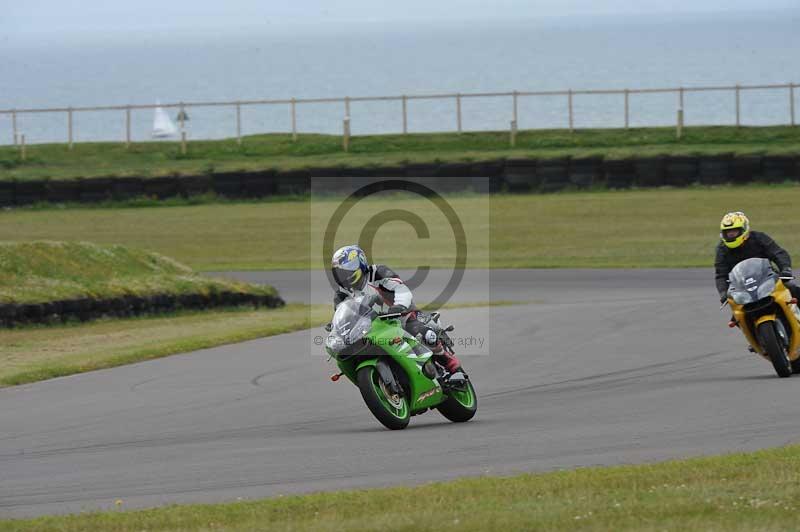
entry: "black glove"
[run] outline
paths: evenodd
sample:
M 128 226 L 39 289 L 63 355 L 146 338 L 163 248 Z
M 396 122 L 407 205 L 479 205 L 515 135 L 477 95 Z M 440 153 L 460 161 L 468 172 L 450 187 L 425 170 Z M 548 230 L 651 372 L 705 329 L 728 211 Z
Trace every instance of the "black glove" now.
M 793 273 L 791 268 L 784 268 L 780 273 L 780 277 L 789 277 L 793 278 Z
M 407 312 L 408 309 L 404 306 L 400 305 L 393 305 L 388 309 L 387 314 L 401 314 Z
M 728 299 L 727 294 L 720 294 L 720 304 L 724 304 L 727 300 Z

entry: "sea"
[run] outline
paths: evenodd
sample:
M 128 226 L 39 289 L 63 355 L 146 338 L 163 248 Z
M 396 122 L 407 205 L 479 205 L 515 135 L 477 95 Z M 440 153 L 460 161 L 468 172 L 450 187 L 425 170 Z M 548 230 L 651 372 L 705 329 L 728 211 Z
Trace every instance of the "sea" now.
M 800 11 L 787 11 L 690 15 L 574 17 L 528 20 L 317 27 L 289 31 L 272 26 L 244 31 L 152 32 L 75 37 L 0 41 L 0 110 L 141 104 L 305 98 L 329 98 L 521 91 L 550 91 L 600 89 L 636 89 L 800 83 Z M 741 91 L 739 122 L 744 125 L 788 124 L 791 119 L 790 89 Z M 401 101 L 351 102 L 349 113 L 351 134 L 400 133 L 404 124 Z M 684 120 L 687 125 L 733 124 L 736 120 L 735 92 L 688 92 L 683 97 Z M 572 120 L 576 128 L 622 127 L 625 119 L 624 95 L 574 95 Z M 508 130 L 513 114 L 511 97 L 461 98 L 461 126 L 464 131 Z M 569 117 L 567 96 L 520 96 L 517 105 L 518 129 L 567 128 Z M 457 124 L 456 98 L 407 100 L 408 132 L 456 131 Z M 676 93 L 630 94 L 628 113 L 630 127 L 675 125 L 679 103 Z M 187 108 L 185 127 L 190 140 L 235 137 L 236 108 L 232 106 Z M 124 141 L 126 128 L 124 111 L 73 113 L 74 141 Z M 295 114 L 297 132 L 341 134 L 346 111 L 343 103 L 298 103 Z M 240 126 L 242 135 L 291 132 L 291 105 L 242 105 Z M 67 113 L 17 113 L 17 129 L 29 143 L 66 142 L 68 129 Z M 134 110 L 130 130 L 134 141 L 151 140 L 154 110 Z M 0 113 L 0 145 L 13 143 L 11 115 Z M 800 87 L 794 90 L 796 120 L 800 123 Z M 176 108 L 167 109 L 174 119 Z

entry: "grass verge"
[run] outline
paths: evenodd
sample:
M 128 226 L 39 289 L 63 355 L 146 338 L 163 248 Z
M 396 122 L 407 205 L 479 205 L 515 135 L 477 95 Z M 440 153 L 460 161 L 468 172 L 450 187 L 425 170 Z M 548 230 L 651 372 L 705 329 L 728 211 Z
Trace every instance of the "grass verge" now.
M 196 274 L 189 268 L 171 259 L 156 253 L 127 248 L 120 245 L 101 245 L 85 242 L 34 241 L 30 242 L 0 242 L 0 303 L 38 303 L 73 298 L 111 298 L 129 295 L 180 294 L 207 294 L 228 291 L 262 295 L 276 295 L 274 288 L 203 277 Z
M 323 324 L 330 315 L 330 305 L 311 306 L 291 304 L 281 308 L 266 310 L 236 309 L 182 313 L 168 316 L 104 320 L 86 324 L 72 324 L 61 326 L 39 326 L 0 331 L 0 387 L 16 385 L 138 362 L 201 349 L 299 330 Z
M 717 457 L 672 461 L 658 464 L 584 469 L 502 478 L 484 477 L 418 486 L 326 493 L 215 505 L 179 505 L 143 511 L 98 513 L 0 522 L 0 531 L 131 531 L 224 530 L 228 531 L 273 530 L 313 531 L 356 530 L 576 530 L 599 531 L 614 530 L 669 531 L 796 530 L 800 471 L 800 445 Z
M 800 253 L 800 237 L 795 220 L 800 202 L 800 188 L 796 185 L 752 185 L 672 189 L 581 192 L 547 195 L 452 196 L 446 199 L 461 219 L 469 242 L 468 267 L 520 268 L 563 267 L 711 267 L 720 217 L 729 210 L 743 210 L 749 215 L 755 229 L 767 231 L 793 255 Z M 0 211 L 0 240 L 21 241 L 47 238 L 62 240 L 84 239 L 107 244 L 118 243 L 166 254 L 201 271 L 277 269 L 302 269 L 309 268 L 312 226 L 315 236 L 324 233 L 324 223 L 339 204 L 334 200 L 300 201 L 106 209 L 84 208 Z M 385 209 L 405 209 L 419 214 L 431 229 L 430 238 L 421 239 L 407 223 L 393 222 L 379 228 L 370 259 L 399 268 L 415 268 L 422 264 L 446 268 L 453 267 L 454 248 L 451 228 L 446 220 L 435 218 L 425 200 L 399 198 L 364 200 L 352 215 L 345 218 L 337 235 L 336 246 L 357 240 L 368 217 Z
M 445 133 L 355 136 L 351 140 L 349 153 L 342 152 L 340 136 L 307 134 L 292 142 L 291 135 L 274 134 L 245 137 L 241 147 L 233 139 L 214 141 L 191 141 L 186 155 L 181 155 L 178 142 L 158 142 L 134 143 L 129 150 L 121 143 L 78 143 L 71 152 L 66 144 L 28 145 L 26 161 L 21 161 L 17 149 L 10 146 L 0 147 L 0 180 L 17 179 L 67 179 L 81 177 L 98 177 L 194 175 L 221 171 L 323 167 L 339 166 L 362 167 L 394 165 L 405 162 L 456 162 L 508 157 L 526 157 L 603 156 L 617 159 L 640 155 L 675 155 L 733 153 L 739 154 L 754 153 L 784 154 L 800 152 L 800 128 L 785 127 L 685 127 L 683 140 L 677 141 L 674 128 L 584 129 L 573 132 L 566 130 L 529 130 L 518 133 L 515 149 L 509 148 L 509 132 Z
M 182 312 L 167 316 L 153 316 L 125 319 L 112 319 L 83 324 L 76 323 L 60 326 L 33 326 L 14 329 L 0 329 L 0 387 L 11 386 L 112 367 L 233 343 L 321 326 L 331 318 L 331 305 L 313 305 L 291 304 L 277 309 L 261 310 L 238 308 L 215 311 Z M 519 302 L 494 301 L 447 304 L 444 309 L 523 304 Z

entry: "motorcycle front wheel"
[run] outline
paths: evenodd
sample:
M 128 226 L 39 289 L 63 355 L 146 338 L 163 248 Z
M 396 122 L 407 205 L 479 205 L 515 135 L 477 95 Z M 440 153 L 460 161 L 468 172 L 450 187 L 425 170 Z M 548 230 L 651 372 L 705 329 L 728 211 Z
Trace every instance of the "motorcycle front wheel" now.
M 367 366 L 358 371 L 357 377 L 358 387 L 367 406 L 378 421 L 391 430 L 398 430 L 403 429 L 409 424 L 410 416 L 410 410 L 407 398 L 403 395 L 392 394 L 381 378 L 375 366 Z
M 455 390 L 448 392 L 449 397 L 442 403 L 437 408 L 442 415 L 449 420 L 455 422 L 466 422 L 473 418 L 477 410 L 477 398 L 472 384 L 468 379 L 464 390 Z
M 786 350 L 778 338 L 772 321 L 768 321 L 758 325 L 758 336 L 771 361 L 778 376 L 783 378 L 792 376 L 792 366 L 787 354 Z

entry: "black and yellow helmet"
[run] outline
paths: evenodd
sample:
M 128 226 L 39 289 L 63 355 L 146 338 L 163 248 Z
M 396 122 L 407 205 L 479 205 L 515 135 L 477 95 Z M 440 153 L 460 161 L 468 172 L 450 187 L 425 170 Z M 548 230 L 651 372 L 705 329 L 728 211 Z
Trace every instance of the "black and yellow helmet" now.
M 743 212 L 728 212 L 722 219 L 720 225 L 720 237 L 722 241 L 727 247 L 732 249 L 740 247 L 749 237 L 750 233 L 750 227 L 749 220 Z

